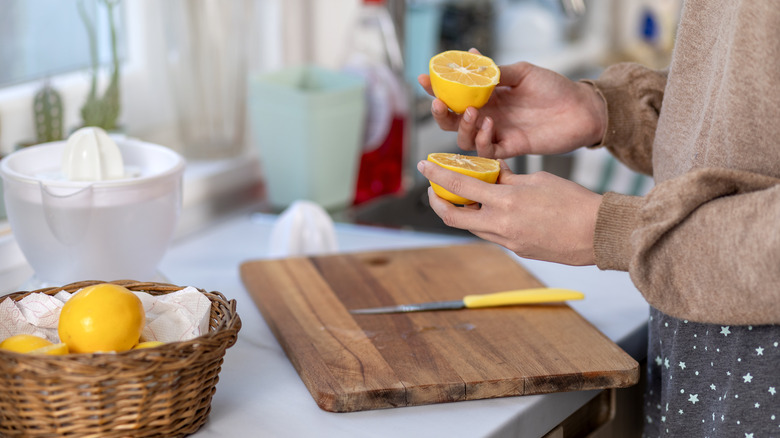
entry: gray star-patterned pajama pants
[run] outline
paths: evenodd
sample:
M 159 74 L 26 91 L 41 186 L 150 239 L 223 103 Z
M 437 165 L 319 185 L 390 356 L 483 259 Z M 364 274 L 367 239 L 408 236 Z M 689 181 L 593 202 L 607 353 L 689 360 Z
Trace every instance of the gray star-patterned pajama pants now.
M 780 437 L 780 344 L 780 325 L 744 326 L 731 326 L 698 323 L 676 319 L 651 307 L 649 326 L 648 385 L 645 396 L 645 437 L 759 438 Z

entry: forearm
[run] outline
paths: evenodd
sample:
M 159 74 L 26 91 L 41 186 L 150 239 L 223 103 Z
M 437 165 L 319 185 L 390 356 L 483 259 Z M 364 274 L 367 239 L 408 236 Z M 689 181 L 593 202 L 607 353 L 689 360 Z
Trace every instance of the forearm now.
M 780 216 L 780 179 L 741 171 L 711 168 L 698 170 L 660 184 L 643 198 L 612 194 L 604 196 L 596 226 L 594 249 L 599 268 L 628 270 L 634 282 L 650 304 L 667 314 L 695 321 L 728 324 L 761 324 L 780 323 L 780 235 L 777 231 L 777 220 Z

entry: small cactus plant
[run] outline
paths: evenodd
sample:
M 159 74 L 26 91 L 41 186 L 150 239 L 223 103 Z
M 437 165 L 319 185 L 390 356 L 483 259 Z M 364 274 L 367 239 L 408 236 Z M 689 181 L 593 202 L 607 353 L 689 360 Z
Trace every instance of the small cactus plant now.
M 63 139 L 63 106 L 61 97 L 58 91 L 51 86 L 47 80 L 34 97 L 33 108 L 35 129 L 38 143 L 57 141 Z

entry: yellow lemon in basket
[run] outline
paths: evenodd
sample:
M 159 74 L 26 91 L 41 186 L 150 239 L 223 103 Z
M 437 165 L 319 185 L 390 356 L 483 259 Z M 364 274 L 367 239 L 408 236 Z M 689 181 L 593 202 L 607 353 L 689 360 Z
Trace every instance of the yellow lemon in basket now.
M 165 344 L 164 342 L 158 341 L 147 341 L 143 342 L 140 342 L 133 347 L 133 349 L 141 349 L 152 348 L 160 346 Z
M 36 349 L 29 352 L 29 354 L 59 355 L 65 355 L 69 354 L 69 350 L 67 344 L 63 343 L 59 343 L 57 344 L 53 344 Z
M 0 349 L 21 353 L 27 353 L 40 348 L 51 346 L 52 342 L 38 336 L 26 334 L 18 334 L 10 337 L 0 342 Z
M 72 296 L 64 305 L 60 315 L 58 329 L 60 340 L 67 345 L 71 353 L 116 352 L 128 350 L 138 343 L 145 323 L 145 313 L 140 299 L 130 290 L 120 285 L 105 283 L 85 287 Z
M 486 104 L 499 81 L 501 71 L 491 58 L 466 51 L 450 50 L 438 54 L 432 57 L 429 62 L 429 72 L 432 90 L 435 96 L 442 101 L 455 113 L 462 114 L 470 106 L 480 108 Z
M 496 182 L 500 171 L 500 166 L 498 160 L 480 157 L 462 155 L 451 153 L 430 153 L 427 159 L 435 164 L 462 174 L 467 175 L 492 184 Z M 454 204 L 473 204 L 473 201 L 452 193 L 435 183 L 431 182 L 430 183 L 435 193 L 440 197 Z

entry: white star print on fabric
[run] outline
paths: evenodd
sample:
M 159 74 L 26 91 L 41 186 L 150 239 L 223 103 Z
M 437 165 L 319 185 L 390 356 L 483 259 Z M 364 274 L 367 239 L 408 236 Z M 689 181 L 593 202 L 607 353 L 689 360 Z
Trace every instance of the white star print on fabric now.
M 650 309 L 655 323 L 651 325 L 648 373 L 649 388 L 644 436 L 659 438 L 665 436 L 727 438 L 748 436 L 761 438 L 780 433 L 780 407 L 777 394 L 780 377 L 780 330 L 775 326 L 760 326 L 716 325 L 693 322 L 684 323 L 655 309 Z

